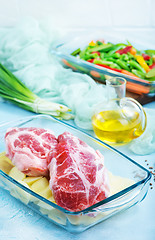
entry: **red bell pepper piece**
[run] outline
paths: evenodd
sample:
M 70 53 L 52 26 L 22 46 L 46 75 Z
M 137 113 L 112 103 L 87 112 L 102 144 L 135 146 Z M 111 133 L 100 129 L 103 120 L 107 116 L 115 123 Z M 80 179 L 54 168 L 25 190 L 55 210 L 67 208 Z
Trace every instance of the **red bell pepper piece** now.
M 120 55 L 125 54 L 129 52 L 130 52 L 131 48 L 133 47 L 131 46 L 127 46 L 124 48 L 116 51 L 116 53 L 119 53 Z
M 146 61 L 149 60 L 151 57 L 150 56 L 144 53 L 142 55 L 145 61 L 146 59 Z
M 94 61 L 94 59 L 88 59 L 87 62 L 93 63 Z
M 151 69 L 155 68 L 155 63 L 154 63 L 148 67 L 150 68 Z

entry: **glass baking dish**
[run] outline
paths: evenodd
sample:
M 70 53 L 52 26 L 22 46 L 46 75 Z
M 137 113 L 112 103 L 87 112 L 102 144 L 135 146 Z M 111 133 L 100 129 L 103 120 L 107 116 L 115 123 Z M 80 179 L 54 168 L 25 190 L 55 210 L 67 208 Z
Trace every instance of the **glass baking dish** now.
M 29 207 L 52 222 L 71 232 L 81 232 L 94 225 L 106 219 L 123 210 L 127 209 L 132 206 L 143 200 L 147 193 L 151 176 L 150 172 L 122 153 L 112 147 L 93 137 L 77 129 L 73 126 L 49 116 L 43 115 L 35 115 L 35 116 L 22 119 L 17 122 L 12 122 L 4 124 L 0 126 L 0 152 L 5 152 L 5 145 L 4 138 L 6 130 L 10 127 L 39 127 L 47 129 L 52 129 L 55 133 L 56 136 L 65 131 L 70 132 L 84 141 L 96 150 L 98 149 L 104 156 L 105 161 L 105 165 L 109 172 L 109 174 L 112 174 L 121 178 L 122 189 L 119 192 L 116 188 L 112 194 L 107 198 L 88 208 L 78 212 L 71 212 L 64 209 L 33 191 L 11 177 L 3 171 L 0 170 L 0 186 L 10 192 L 10 194 L 21 201 Z M 125 183 L 128 178 L 128 184 Z M 0 165 L 0 169 L 4 167 Z
M 145 94 L 151 97 L 155 95 L 155 81 L 150 81 L 143 79 L 137 78 L 117 72 L 113 70 L 102 67 L 86 61 L 79 58 L 70 54 L 78 48 L 83 49 L 93 40 L 94 41 L 102 39 L 106 42 L 110 42 L 115 44 L 118 43 L 126 43 L 126 39 L 122 36 L 121 35 L 117 36 L 117 37 L 109 33 L 103 32 L 96 32 L 98 33 L 89 34 L 75 37 L 70 40 L 58 45 L 53 49 L 50 50 L 51 53 L 57 56 L 60 61 L 63 65 L 65 67 L 70 68 L 74 71 L 76 71 L 90 75 L 91 77 L 99 82 L 104 83 L 107 78 L 116 76 L 119 77 L 124 77 L 127 81 L 127 89 L 128 91 L 140 94 Z M 154 49 L 154 46 L 150 45 L 151 46 L 145 46 L 146 44 L 139 42 L 136 43 L 134 40 L 132 42 L 134 47 L 135 47 L 140 50 L 144 50 L 147 48 L 146 47 Z

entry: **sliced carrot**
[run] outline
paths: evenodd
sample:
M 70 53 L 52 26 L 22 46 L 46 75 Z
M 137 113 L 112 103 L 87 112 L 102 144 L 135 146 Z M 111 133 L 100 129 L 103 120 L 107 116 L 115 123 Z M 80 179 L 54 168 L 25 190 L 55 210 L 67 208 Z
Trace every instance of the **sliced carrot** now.
M 100 78 L 101 77 L 99 73 L 97 71 L 91 70 L 90 73 L 93 77 L 98 78 Z
M 146 94 L 149 93 L 149 86 L 144 86 L 140 84 L 141 82 L 144 83 L 148 83 L 149 85 L 149 81 L 141 79 L 133 74 L 134 73 L 131 73 L 125 70 L 122 70 L 122 73 L 132 77 L 137 81 L 140 82 L 139 84 L 137 83 L 135 83 L 127 81 L 127 83 L 126 87 L 128 91 L 140 94 L 144 94 L 142 93 Z
M 68 62 L 67 60 L 63 59 L 62 58 L 62 62 L 67 66 L 73 69 L 74 70 L 78 70 L 76 68 L 69 63 Z
M 145 83 L 149 84 L 151 83 L 147 80 L 142 79 L 138 77 L 135 75 L 134 74 L 122 69 L 121 73 L 125 74 L 134 78 L 136 81 Z
M 128 91 L 140 94 L 144 94 L 142 93 L 146 94 L 149 93 L 149 87 L 143 86 L 139 84 L 128 82 L 127 81 L 126 87 Z
M 121 72 L 121 73 L 131 76 L 135 78 L 139 79 L 141 79 L 132 73 L 126 70 L 122 69 Z

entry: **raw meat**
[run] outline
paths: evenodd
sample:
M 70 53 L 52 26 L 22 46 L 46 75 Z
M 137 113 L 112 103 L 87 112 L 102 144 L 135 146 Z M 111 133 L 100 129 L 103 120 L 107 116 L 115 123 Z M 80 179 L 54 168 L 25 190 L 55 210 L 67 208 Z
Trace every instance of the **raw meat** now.
M 104 158 L 99 151 L 96 151 L 78 138 L 67 132 L 66 132 L 58 136 L 58 143 L 56 147 L 56 151 L 51 154 L 51 161 L 49 165 L 50 177 L 50 187 L 53 193 L 56 203 L 60 206 L 70 211 L 79 211 L 84 209 L 108 197 L 109 193 L 109 187 L 108 176 L 107 171 L 104 165 Z
M 5 136 L 6 146 L 6 152 L 7 156 L 11 159 L 12 163 L 21 171 L 27 175 L 30 176 L 47 176 L 48 174 L 48 153 L 54 151 L 57 144 L 57 140 L 52 131 L 44 130 L 46 129 L 38 128 L 31 127 L 29 128 L 12 128 L 7 131 Z

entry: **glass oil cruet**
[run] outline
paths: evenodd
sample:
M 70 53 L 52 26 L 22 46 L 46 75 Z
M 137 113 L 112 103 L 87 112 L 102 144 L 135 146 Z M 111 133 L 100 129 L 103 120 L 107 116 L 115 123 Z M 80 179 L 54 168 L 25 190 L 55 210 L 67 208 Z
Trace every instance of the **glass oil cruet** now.
M 146 127 L 147 121 L 146 115 L 144 110 L 140 103 L 134 99 L 129 97 L 125 97 L 126 93 L 126 79 L 118 77 L 114 77 L 106 80 L 106 86 L 108 93 L 108 99 L 107 103 L 101 103 L 96 106 L 94 114 L 92 118 L 92 124 L 95 135 L 101 140 L 107 143 L 112 144 L 125 144 L 138 137 L 143 133 Z

